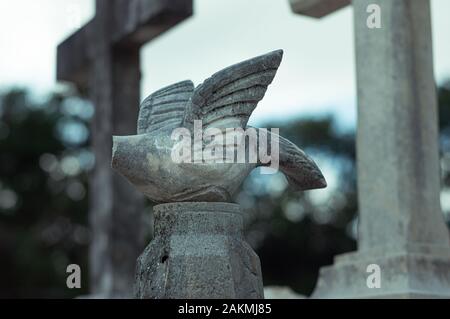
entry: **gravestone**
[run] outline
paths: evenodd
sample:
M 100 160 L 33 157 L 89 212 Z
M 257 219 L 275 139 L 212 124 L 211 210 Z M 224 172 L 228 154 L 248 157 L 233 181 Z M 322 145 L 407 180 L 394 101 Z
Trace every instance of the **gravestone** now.
M 263 298 L 263 286 L 259 258 L 244 240 L 242 213 L 238 205 L 232 203 L 232 197 L 251 170 L 259 166 L 279 169 L 286 175 L 290 185 L 299 191 L 325 187 L 326 183 L 318 167 L 307 155 L 291 142 L 272 131 L 247 127 L 247 121 L 271 83 L 281 62 L 283 52 L 279 50 L 237 64 L 216 73 L 195 88 L 191 81 L 184 81 L 159 90 L 147 97 L 141 105 L 139 114 L 137 135 L 113 138 L 112 166 L 149 198 L 160 205 L 155 206 L 155 237 L 139 258 L 137 267 L 135 297 L 143 298 Z M 242 148 L 244 156 L 238 157 Z
M 91 145 L 95 158 L 95 166 L 90 179 L 90 203 L 89 220 L 92 234 L 89 257 L 90 293 L 98 297 L 131 297 L 135 267 L 135 261 L 144 246 L 143 197 L 110 169 L 112 134 L 133 134 L 136 129 L 136 119 L 140 97 L 140 47 L 192 15 L 192 0 L 96 0 L 96 17 L 58 46 L 57 57 L 57 80 L 72 82 L 81 89 L 88 89 L 95 108 L 95 114 L 92 124 Z
M 398 297 L 403 298 L 450 297 L 450 242 L 440 205 L 440 187 L 436 90 L 433 71 L 432 40 L 429 0 L 353 0 L 358 98 L 357 156 L 359 212 L 358 239 L 358 250 L 352 253 L 336 256 L 333 265 L 321 269 L 319 279 L 313 297 L 318 298 L 381 298 Z M 330 0 L 291 0 L 292 7 L 297 13 L 319 17 L 329 14 L 349 1 Z M 368 6 L 376 4 L 381 8 L 381 28 L 369 28 L 367 24 Z

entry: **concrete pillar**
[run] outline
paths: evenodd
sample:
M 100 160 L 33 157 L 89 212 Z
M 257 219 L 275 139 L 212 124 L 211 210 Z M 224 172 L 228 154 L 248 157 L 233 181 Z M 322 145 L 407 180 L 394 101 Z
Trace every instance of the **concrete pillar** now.
M 96 30 L 93 34 L 92 54 L 96 57 L 90 66 L 90 89 L 95 108 L 95 114 L 91 126 L 92 131 L 91 144 L 95 159 L 95 167 L 90 177 L 89 218 L 92 234 L 89 255 L 90 294 L 95 298 L 127 298 L 132 297 L 135 261 L 145 244 L 145 234 L 142 226 L 144 217 L 144 197 L 110 168 L 112 142 L 111 135 L 118 134 L 127 135 L 136 132 L 136 124 L 140 95 L 139 89 L 140 77 L 139 50 L 136 46 L 121 50 L 111 47 L 107 36 L 111 30 L 110 18 L 113 10 L 113 1 L 99 0 L 96 4 L 96 18 L 93 22 Z
M 450 297 L 450 245 L 448 233 L 441 210 L 439 196 L 440 190 L 436 91 L 433 70 L 430 4 L 428 0 L 354 0 L 355 39 L 358 93 L 357 159 L 359 208 L 358 251 L 336 257 L 333 266 L 322 268 L 317 286 L 313 296 L 317 298 L 399 297 L 403 298 L 426 297 Z M 371 4 L 378 4 L 381 9 L 382 28 L 370 29 L 365 22 L 368 16 L 366 9 Z M 381 286 L 377 288 L 370 284 L 379 270 Z

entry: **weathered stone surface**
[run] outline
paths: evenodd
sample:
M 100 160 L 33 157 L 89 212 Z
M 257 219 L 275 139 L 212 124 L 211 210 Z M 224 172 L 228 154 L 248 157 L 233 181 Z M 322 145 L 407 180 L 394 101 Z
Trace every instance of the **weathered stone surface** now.
M 155 236 L 153 240 L 138 259 L 136 275 L 135 296 L 139 298 L 207 298 L 215 299 L 224 298 L 263 298 L 263 286 L 259 258 L 245 241 L 243 235 L 243 222 L 239 206 L 235 204 L 223 203 L 192 203 L 183 203 L 163 204 L 154 207 L 155 219 Z
M 436 94 L 433 70 L 430 11 L 429 1 L 387 0 L 354 0 L 358 97 L 357 163 L 358 173 L 359 219 L 358 253 L 335 257 L 335 264 L 322 270 L 314 296 L 318 298 L 399 297 L 450 297 L 450 244 L 448 231 L 440 207 L 440 189 Z M 368 289 L 365 281 L 367 277 L 366 268 L 371 263 L 378 264 L 381 269 L 382 286 L 378 289 Z M 366 9 L 369 4 L 377 4 L 381 7 L 382 29 L 369 29 L 366 24 L 367 14 Z
M 339 9 L 351 4 L 351 0 L 289 0 L 292 10 L 296 13 L 312 17 L 319 18 L 323 17 L 334 12 Z
M 231 149 L 231 153 L 235 154 L 237 144 L 245 143 L 246 149 L 251 147 L 246 143 L 244 130 L 251 114 L 264 95 L 268 85 L 272 82 L 282 57 L 282 51 L 278 50 L 229 67 L 215 74 L 195 89 L 191 81 L 180 82 L 158 91 L 149 96 L 141 105 L 138 123 L 138 135 L 118 137 L 114 136 L 112 166 L 148 197 L 153 201 L 159 203 L 189 201 L 229 202 L 239 186 L 254 167 L 271 165 L 262 161 L 259 154 L 256 162 L 247 161 L 243 162 L 219 163 L 214 160 L 195 162 L 195 154 L 187 162 L 175 162 L 172 156 L 174 148 L 178 142 L 172 135 L 175 129 L 184 128 L 190 135 L 190 145 L 194 146 L 194 154 L 196 141 L 195 121 L 200 119 L 202 127 L 215 128 L 222 130 L 240 128 L 244 132 L 238 134 L 240 142 L 227 144 L 224 140 L 220 146 Z M 285 173 L 291 185 L 297 190 L 302 190 L 326 187 L 326 183 L 318 167 L 306 154 L 288 140 L 268 131 L 267 136 L 270 141 L 278 139 L 279 153 L 274 149 L 272 156 L 278 156 L 280 170 Z M 199 153 L 203 152 L 207 145 L 200 141 Z M 261 130 L 256 130 L 259 134 L 257 149 L 262 142 L 259 137 L 263 135 Z M 221 162 L 226 160 L 220 155 Z
M 365 250 L 387 245 L 423 244 L 449 246 L 448 233 L 440 207 L 440 169 L 439 162 L 436 89 L 434 78 L 433 64 L 430 5 L 428 0 L 415 1 L 357 0 L 354 2 L 355 22 L 357 79 L 358 87 L 358 122 L 357 143 L 360 231 L 359 250 Z M 378 30 L 368 29 L 366 23 L 366 7 L 373 2 L 381 7 L 382 21 L 382 28 Z
M 145 235 L 143 227 L 144 200 L 143 196 L 111 169 L 109 163 L 109 159 L 111 155 L 111 141 L 110 136 L 115 133 L 128 134 L 136 130 L 135 117 L 138 111 L 140 70 L 139 69 L 139 50 L 130 49 L 120 54 L 110 49 L 109 43 L 103 34 L 107 34 L 110 26 L 107 22 L 110 14 L 108 4 L 104 1 L 98 1 L 97 6 L 97 17 L 94 21 L 95 34 L 93 48 L 97 54 L 95 61 L 91 64 L 90 75 L 90 86 L 96 89 L 91 91 L 91 96 L 96 109 L 91 128 L 92 132 L 91 145 L 95 158 L 95 166 L 90 178 L 90 199 L 89 217 L 92 233 L 89 255 L 89 269 L 91 293 L 98 295 L 103 295 L 113 298 L 131 296 L 135 265 L 135 260 L 145 245 L 144 241 Z
M 109 32 L 103 35 L 103 40 L 118 48 L 138 48 L 191 16 L 193 11 L 192 0 L 107 0 L 109 9 Z M 95 45 L 95 35 L 98 31 L 94 22 L 97 16 L 59 45 L 57 51 L 57 79 L 75 83 L 81 87 L 86 87 L 89 80 L 89 63 L 95 59 L 98 53 L 91 47 Z

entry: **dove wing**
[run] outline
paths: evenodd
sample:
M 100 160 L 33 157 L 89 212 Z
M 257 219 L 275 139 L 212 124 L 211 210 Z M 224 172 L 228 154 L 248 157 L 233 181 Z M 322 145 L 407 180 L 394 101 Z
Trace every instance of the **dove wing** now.
M 258 102 L 263 98 L 268 86 L 272 81 L 281 62 L 283 51 L 278 50 L 273 52 L 239 63 L 224 69 L 216 73 L 206 80 L 194 90 L 191 100 L 186 108 L 186 112 L 183 123 L 183 127 L 192 127 L 194 120 L 202 120 L 203 127 L 228 128 L 245 127 L 251 114 L 256 107 Z
M 160 130 L 172 130 L 180 126 L 183 120 L 186 106 L 194 90 L 194 86 L 191 80 L 176 83 L 159 90 L 150 95 L 141 103 L 138 120 L 138 134 L 150 133 Z

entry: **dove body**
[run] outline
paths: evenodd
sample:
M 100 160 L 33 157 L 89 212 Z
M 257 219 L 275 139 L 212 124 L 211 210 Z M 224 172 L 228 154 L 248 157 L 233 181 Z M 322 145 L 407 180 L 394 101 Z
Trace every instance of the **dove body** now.
M 244 179 L 258 164 L 254 163 L 218 163 L 214 161 L 190 162 L 177 163 L 173 161 L 172 154 L 174 146 L 177 142 L 172 139 L 170 134 L 161 134 L 157 135 L 147 134 L 128 136 L 114 136 L 113 141 L 113 154 L 112 167 L 118 171 L 151 200 L 158 203 L 186 201 L 217 201 L 228 202 Z

